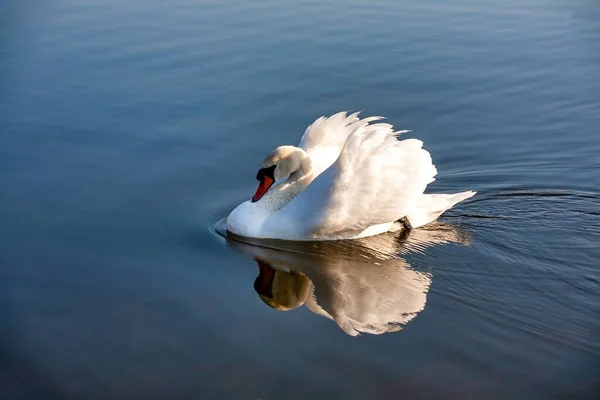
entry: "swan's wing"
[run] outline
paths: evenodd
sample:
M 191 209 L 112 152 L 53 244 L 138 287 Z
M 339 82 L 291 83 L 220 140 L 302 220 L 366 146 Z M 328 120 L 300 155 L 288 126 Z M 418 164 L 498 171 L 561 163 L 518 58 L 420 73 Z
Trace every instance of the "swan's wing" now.
M 359 112 L 349 114 L 346 112 L 341 112 L 328 117 L 321 117 L 314 121 L 306 130 L 298 146 L 304 150 L 310 157 L 313 165 L 313 172 L 316 176 L 320 174 L 334 163 L 339 156 L 349 135 L 358 127 L 362 125 L 367 125 L 370 121 L 381 119 L 381 117 L 376 117 L 366 118 L 361 120 L 358 116 Z
M 397 136 L 405 131 L 393 131 L 391 124 L 377 123 L 370 125 L 360 125 L 350 134 L 338 159 L 334 164 L 318 177 L 300 194 L 280 211 L 289 218 L 289 222 L 297 223 L 301 221 L 305 229 L 305 235 L 315 238 L 342 238 L 350 234 L 357 234 L 371 226 L 395 221 L 405 216 L 414 205 L 429 183 L 433 181 L 437 172 L 427 151 L 422 148 L 422 142 L 416 139 L 398 140 Z

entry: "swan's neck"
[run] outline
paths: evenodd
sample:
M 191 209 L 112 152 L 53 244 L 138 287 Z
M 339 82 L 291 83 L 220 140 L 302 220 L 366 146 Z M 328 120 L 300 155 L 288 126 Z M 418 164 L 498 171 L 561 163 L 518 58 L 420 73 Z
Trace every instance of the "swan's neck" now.
M 314 178 L 311 159 L 303 150 L 298 148 L 295 155 L 296 168 L 285 181 L 273 185 L 259 201 L 255 202 L 247 201 L 241 204 L 232 211 L 227 220 L 227 227 L 228 231 L 241 236 L 256 237 L 263 237 L 262 226 L 271 216 L 285 206 L 308 186 Z
M 283 182 L 272 187 L 265 196 L 264 200 L 271 213 L 276 212 L 288 203 L 307 187 L 311 183 L 314 178 L 312 167 L 312 162 L 310 158 L 303 150 L 298 148 L 295 155 L 298 159 L 300 163 L 299 168 L 289 175 L 288 179 Z

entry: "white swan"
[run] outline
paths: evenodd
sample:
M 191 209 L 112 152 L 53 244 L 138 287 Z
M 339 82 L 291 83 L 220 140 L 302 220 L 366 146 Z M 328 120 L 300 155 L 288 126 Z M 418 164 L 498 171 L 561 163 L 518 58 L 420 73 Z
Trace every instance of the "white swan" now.
M 455 204 L 474 195 L 473 191 L 451 194 L 424 194 L 425 187 L 433 181 L 437 172 L 427 151 L 422 148 L 422 141 L 415 139 L 398 140 L 396 136 L 409 131 L 394 131 L 391 124 L 379 122 L 383 117 L 359 118 L 357 113 L 340 112 L 328 118 L 321 117 L 307 128 L 298 147 L 290 146 L 278 147 L 266 157 L 257 175 L 259 186 L 252 199 L 241 204 L 231 212 L 227 220 L 227 230 L 240 236 L 292 240 L 333 240 L 366 237 L 397 229 L 399 220 L 412 227 L 422 226 L 433 221 Z

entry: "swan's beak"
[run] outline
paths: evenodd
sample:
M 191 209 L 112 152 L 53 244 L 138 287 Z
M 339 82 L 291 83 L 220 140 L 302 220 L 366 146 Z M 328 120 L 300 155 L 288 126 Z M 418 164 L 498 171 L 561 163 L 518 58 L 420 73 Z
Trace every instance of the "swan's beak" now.
M 268 190 L 274 182 L 274 179 L 266 175 L 264 175 L 260 181 L 259 185 L 256 192 L 252 198 L 252 202 L 255 202 L 261 199 Z

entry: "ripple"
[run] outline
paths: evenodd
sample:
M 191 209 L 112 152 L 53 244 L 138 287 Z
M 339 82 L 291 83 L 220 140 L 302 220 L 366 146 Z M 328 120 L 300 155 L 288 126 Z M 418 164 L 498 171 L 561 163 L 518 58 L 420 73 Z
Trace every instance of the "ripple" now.
M 226 224 L 227 216 L 229 215 L 229 211 L 216 214 L 209 217 L 204 221 L 203 226 L 203 230 L 205 233 L 221 242 L 225 242 L 227 238 Z

